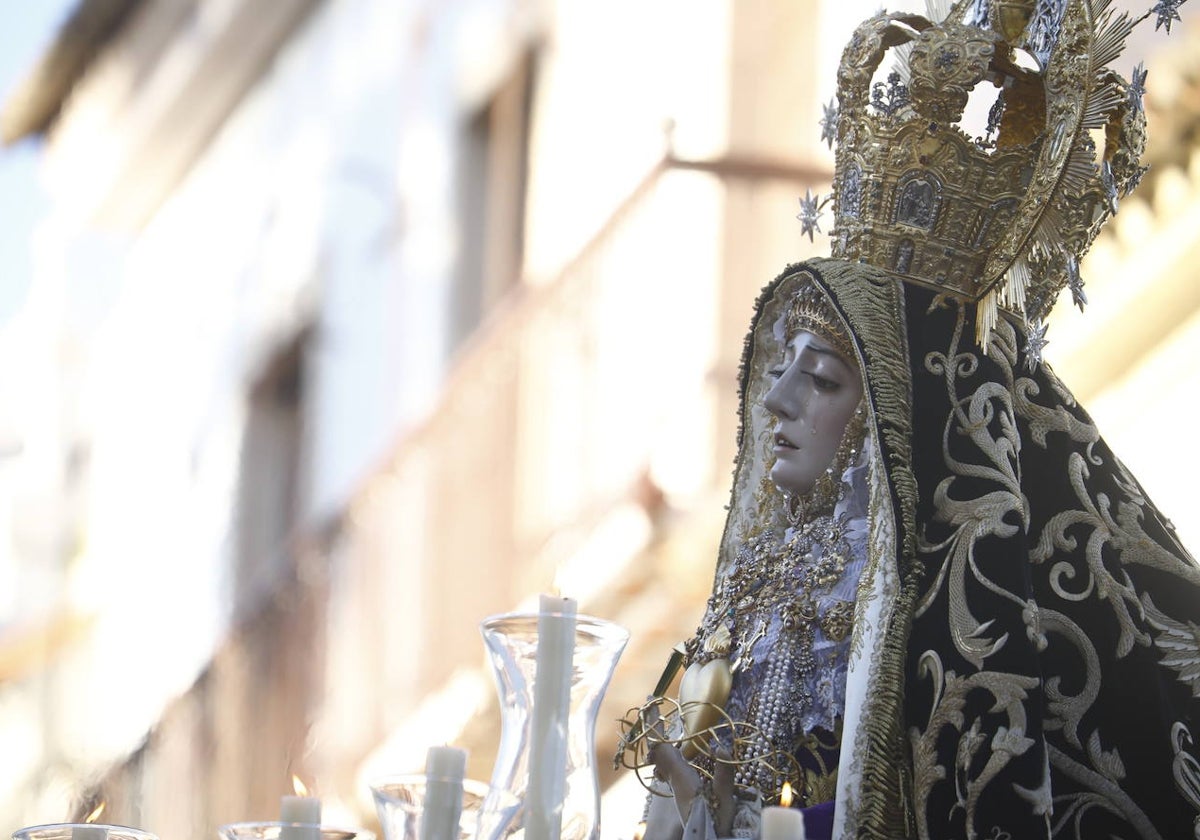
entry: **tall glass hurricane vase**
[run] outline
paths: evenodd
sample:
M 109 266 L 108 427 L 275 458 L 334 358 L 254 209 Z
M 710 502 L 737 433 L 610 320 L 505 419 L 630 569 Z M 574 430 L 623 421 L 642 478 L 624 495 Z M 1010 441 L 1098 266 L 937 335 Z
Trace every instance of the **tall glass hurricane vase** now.
M 599 707 L 617 662 L 627 642 L 629 632 L 614 623 L 581 614 L 574 618 L 574 646 L 569 678 L 569 701 L 562 777 L 555 790 L 561 792 L 561 813 L 552 801 L 552 840 L 597 840 L 600 835 L 600 805 L 599 784 L 595 764 L 595 727 Z M 489 840 L 535 840 L 542 835 L 546 815 L 532 812 L 540 797 L 530 797 L 529 785 L 532 745 L 539 741 L 534 731 L 533 713 L 535 702 L 540 618 L 544 623 L 548 615 L 535 613 L 515 613 L 488 617 L 480 627 L 493 669 L 502 712 L 501 739 L 491 781 L 492 791 L 506 791 L 515 796 L 520 804 L 516 818 Z

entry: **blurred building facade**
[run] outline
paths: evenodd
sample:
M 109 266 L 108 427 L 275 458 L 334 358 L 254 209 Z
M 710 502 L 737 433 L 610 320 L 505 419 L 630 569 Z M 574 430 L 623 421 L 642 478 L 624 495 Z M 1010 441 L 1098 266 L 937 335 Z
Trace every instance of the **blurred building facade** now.
M 294 773 L 324 798 L 328 821 L 371 825 L 370 779 L 422 768 L 426 747 L 445 742 L 469 747 L 471 777 L 489 777 L 500 717 L 476 627 L 483 616 L 528 606 L 536 593 L 556 588 L 633 631 L 600 720 L 600 766 L 615 748 L 616 718 L 646 695 L 674 644 L 691 632 L 707 596 L 736 430 L 735 372 L 754 294 L 786 264 L 826 250 L 799 236 L 796 197 L 828 189 L 831 161 L 817 125 L 845 34 L 874 5 L 771 1 L 582 3 L 571 0 L 82 0 L 43 61 L 0 114 L 7 140 L 40 135 L 55 210 L 38 231 L 36 289 L 7 335 L 3 385 L 18 407 L 0 431 L 0 517 L 8 521 L 0 568 L 10 594 L 0 615 L 0 741 L 11 745 L 0 795 L 3 830 L 80 815 L 104 798 L 109 817 L 174 837 L 211 837 L 220 823 L 273 817 Z M 1057 317 L 1047 354 L 1188 541 L 1200 455 L 1181 446 L 1200 392 L 1200 261 L 1193 256 L 1200 203 L 1200 68 L 1195 27 L 1186 27 L 1151 65 L 1152 169 L 1086 267 L 1089 313 Z M 606 836 L 629 836 L 639 791 L 607 772 Z

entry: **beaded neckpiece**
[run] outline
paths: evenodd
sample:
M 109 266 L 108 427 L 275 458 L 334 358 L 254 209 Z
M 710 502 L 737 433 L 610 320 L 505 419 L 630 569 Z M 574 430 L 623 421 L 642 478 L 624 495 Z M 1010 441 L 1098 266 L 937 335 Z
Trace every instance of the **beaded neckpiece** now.
M 784 781 L 790 782 L 805 799 L 805 791 L 791 757 L 805 737 L 800 722 L 815 700 L 809 687 L 818 668 L 813 649 L 818 628 L 831 642 L 847 639 L 852 625 L 853 601 L 836 601 L 821 608 L 823 599 L 842 578 L 851 555 L 844 518 L 826 514 L 790 530 L 783 540 L 771 532 L 748 541 L 739 552 L 732 573 L 719 583 L 710 600 L 705 621 L 687 647 L 690 660 L 704 663 L 725 655 L 732 659 L 731 671 L 749 673 L 760 660 L 766 664 L 744 715 L 749 736 L 735 743 L 736 784 L 743 789 L 757 789 L 767 801 L 775 799 Z

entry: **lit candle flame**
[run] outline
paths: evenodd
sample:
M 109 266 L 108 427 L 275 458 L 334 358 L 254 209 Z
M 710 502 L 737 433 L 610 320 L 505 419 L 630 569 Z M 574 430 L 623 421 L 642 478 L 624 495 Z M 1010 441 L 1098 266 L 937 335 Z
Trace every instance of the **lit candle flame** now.
M 785 807 L 790 807 L 793 799 L 793 793 L 790 783 L 785 781 L 781 789 L 779 801 L 780 806 Z
M 90 814 L 84 819 L 84 823 L 89 824 L 93 823 L 102 815 L 106 808 L 106 802 L 102 801 L 98 806 L 94 808 Z
M 309 795 L 308 789 L 297 775 L 293 774 L 292 778 L 293 788 L 296 795 L 299 796 L 305 797 Z
M 637 824 L 634 830 L 632 840 L 643 840 L 646 830 L 646 822 L 642 821 Z

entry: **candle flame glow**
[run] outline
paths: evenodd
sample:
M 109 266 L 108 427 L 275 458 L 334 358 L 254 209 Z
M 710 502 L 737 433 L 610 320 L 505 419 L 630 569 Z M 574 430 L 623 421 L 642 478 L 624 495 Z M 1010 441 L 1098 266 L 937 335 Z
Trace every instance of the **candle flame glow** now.
M 783 807 L 790 807 L 793 799 L 793 794 L 791 784 L 785 781 L 781 789 L 779 803 Z
M 634 830 L 632 840 L 642 840 L 645 834 L 646 828 L 646 822 L 642 821 L 637 824 Z
M 308 789 L 297 775 L 293 774 L 292 778 L 293 788 L 296 795 L 299 796 L 305 797 L 309 795 Z
M 94 823 L 102 814 L 106 808 L 106 802 L 103 801 L 91 811 L 84 820 L 84 823 L 89 824 Z

